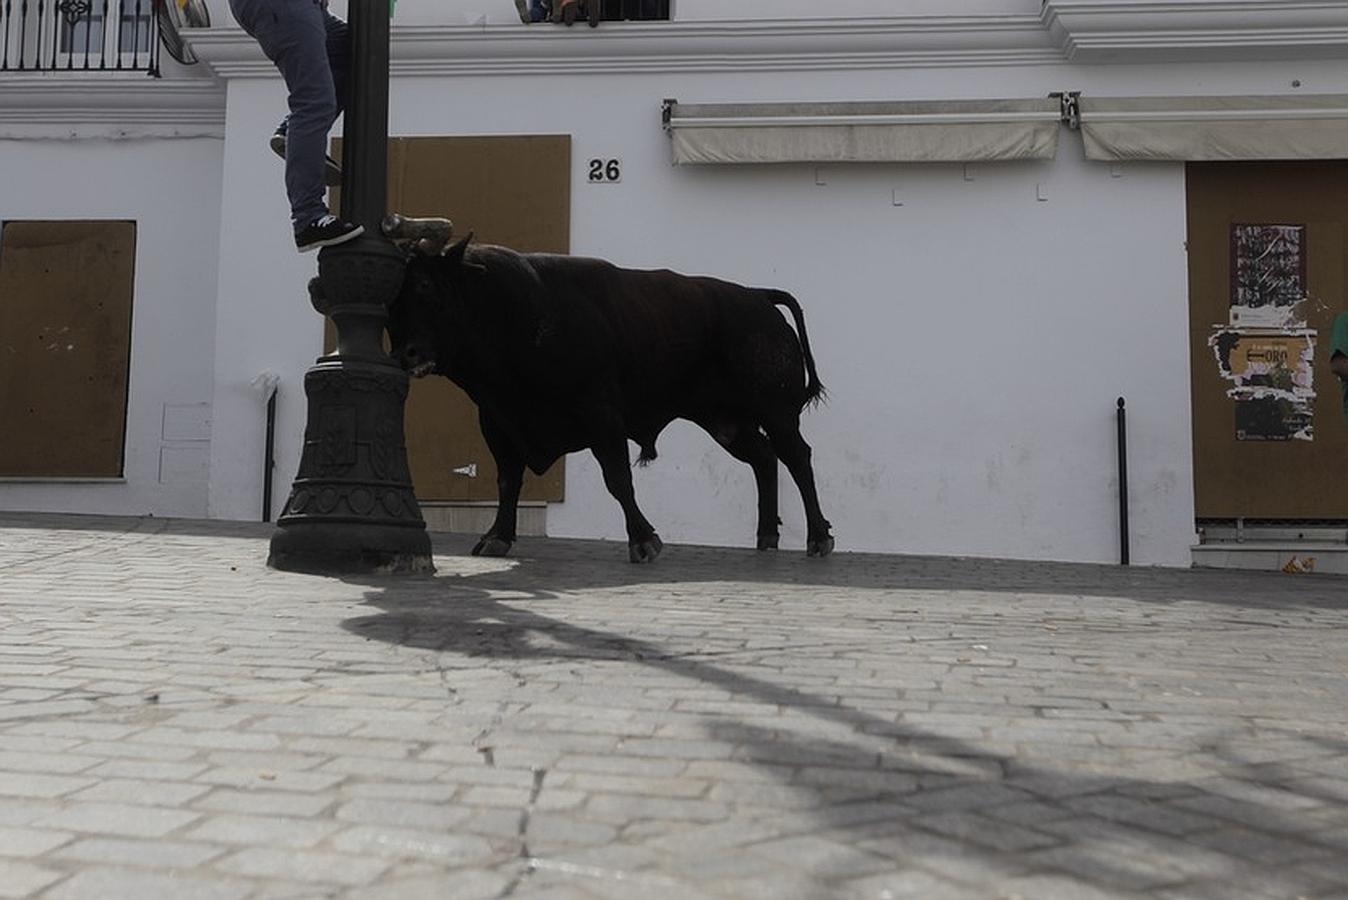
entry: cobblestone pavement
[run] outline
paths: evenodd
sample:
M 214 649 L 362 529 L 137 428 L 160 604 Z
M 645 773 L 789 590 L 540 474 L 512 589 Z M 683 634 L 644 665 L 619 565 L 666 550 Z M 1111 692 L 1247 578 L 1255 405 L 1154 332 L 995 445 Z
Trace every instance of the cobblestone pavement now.
M 802 554 L 671 546 L 655 566 L 632 566 L 617 544 L 525 539 L 512 562 L 466 558 L 467 538 L 437 538 L 437 577 L 322 579 L 266 570 L 266 525 L 0 515 L 0 897 L 81 900 L 376 898 L 924 898 L 1348 898 L 1348 579 L 849 555 L 811 561 Z

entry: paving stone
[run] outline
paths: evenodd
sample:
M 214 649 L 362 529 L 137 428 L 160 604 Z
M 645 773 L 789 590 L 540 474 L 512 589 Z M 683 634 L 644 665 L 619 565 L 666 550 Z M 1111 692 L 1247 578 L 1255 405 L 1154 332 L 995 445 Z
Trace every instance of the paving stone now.
M 707 794 L 711 783 L 707 780 L 686 778 L 681 779 L 645 777 L 622 775 L 595 775 L 580 773 L 564 777 L 560 782 L 565 787 L 584 792 L 607 793 L 627 793 L 655 797 L 671 797 L 696 798 Z
M 11 827 L 26 825 L 59 809 L 59 800 L 39 800 L 15 799 L 7 797 L 0 801 L 0 826 Z
M 129 803 L 153 806 L 180 806 L 210 790 L 208 786 L 171 782 L 125 779 L 104 779 L 90 787 L 69 796 L 71 800 L 80 802 L 99 801 L 115 803 Z
M 28 773 L 0 772 L 0 797 L 54 798 L 69 794 L 95 783 L 94 779 L 83 777 L 66 777 Z
M 366 886 L 341 895 L 343 900 L 493 900 L 502 896 L 513 880 L 513 875 L 494 872 L 466 871 L 411 878 L 391 878 L 377 885 Z
M 39 856 L 70 841 L 74 836 L 67 832 L 7 826 L 0 826 L 0 856 L 22 858 Z
M 249 844 L 301 848 L 313 847 L 341 828 L 339 823 L 324 820 L 320 821 L 270 816 L 214 815 L 183 835 L 190 840 L 231 844 Z
M 0 898 L 21 898 L 28 897 L 63 877 L 63 873 L 25 862 L 0 859 Z
M 341 821 L 417 828 L 451 828 L 467 819 L 471 813 L 466 808 L 408 801 L 362 798 L 345 803 L 336 811 L 336 817 Z
M 476 862 L 481 863 L 499 855 L 488 841 L 476 836 L 430 831 L 372 826 L 358 826 L 341 832 L 329 841 L 331 847 L 342 852 L 357 855 L 370 855 L 395 859 L 422 858 L 447 865 L 458 866 Z
M 108 761 L 88 770 L 86 774 L 103 778 L 154 780 L 187 781 L 209 768 L 206 764 L 195 762 L 172 762 L 127 759 Z
M 70 843 L 53 854 L 53 858 L 114 865 L 139 866 L 149 868 L 194 868 L 226 852 L 226 848 L 199 843 L 165 840 L 127 840 L 92 838 Z
M 1001 851 L 1020 852 L 1054 845 L 1062 842 L 1062 838 L 1026 827 L 1005 822 L 999 822 L 972 812 L 956 812 L 920 816 L 913 821 L 923 828 L 966 842 L 970 842 Z
M 813 836 L 800 836 L 753 844 L 748 848 L 751 853 L 773 859 L 782 864 L 803 868 L 816 878 L 836 879 L 873 873 L 889 868 L 890 863 L 880 856 L 832 841 Z
M 213 768 L 196 775 L 194 780 L 203 784 L 225 786 L 249 790 L 293 791 L 304 793 L 322 792 L 334 787 L 346 779 L 345 775 L 252 768 Z
M 341 791 L 343 798 L 371 798 L 415 801 L 425 803 L 447 803 L 463 791 L 459 785 L 421 782 L 357 782 L 346 783 Z
M 1120 894 L 1115 891 L 1098 889 L 1088 881 L 1062 876 L 1039 875 L 1009 879 L 1000 887 L 999 900 L 1119 900 Z
M 307 795 L 302 793 L 265 790 L 238 790 L 219 788 L 212 791 L 194 802 L 193 807 L 197 809 L 256 815 L 279 815 L 297 817 L 317 815 L 333 805 L 334 798 L 326 794 Z
M 182 900 L 189 897 L 193 900 L 242 900 L 253 891 L 255 886 L 245 881 L 214 876 L 188 876 L 177 873 L 162 873 L 113 868 L 95 867 L 82 870 L 44 894 L 44 900 L 109 900 L 113 898 L 134 898 L 138 900 Z
M 0 723 L 9 720 L 29 719 L 46 716 L 62 716 L 97 711 L 97 704 L 89 700 L 81 699 L 53 699 L 55 700 L 14 703 L 0 706 Z M 44 681 L 50 681 L 44 676 Z
M 137 837 L 159 837 L 199 818 L 199 814 L 193 812 L 137 806 L 126 804 L 88 802 L 68 805 L 59 812 L 34 820 L 36 827 Z
M 847 882 L 841 891 L 841 896 L 849 900 L 963 900 L 971 896 L 968 886 L 944 880 L 937 876 L 920 870 L 898 871 Z
M 387 862 L 365 858 L 354 858 L 348 855 L 295 849 L 279 850 L 267 848 L 252 848 L 240 851 L 215 863 L 215 867 L 226 872 L 262 878 L 277 878 L 351 886 L 368 884 L 388 868 Z

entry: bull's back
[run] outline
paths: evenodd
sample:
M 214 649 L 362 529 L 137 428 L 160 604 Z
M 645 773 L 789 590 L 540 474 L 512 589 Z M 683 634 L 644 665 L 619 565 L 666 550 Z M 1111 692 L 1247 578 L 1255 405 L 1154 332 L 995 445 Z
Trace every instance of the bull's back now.
M 585 258 L 548 257 L 537 268 L 551 295 L 563 302 L 582 343 L 600 343 L 616 365 L 623 388 L 650 403 L 658 399 L 667 404 L 682 404 L 697 392 L 754 392 L 784 388 L 803 397 L 804 379 L 799 343 L 793 330 L 773 304 L 774 292 L 701 276 L 688 276 L 665 270 L 632 270 Z

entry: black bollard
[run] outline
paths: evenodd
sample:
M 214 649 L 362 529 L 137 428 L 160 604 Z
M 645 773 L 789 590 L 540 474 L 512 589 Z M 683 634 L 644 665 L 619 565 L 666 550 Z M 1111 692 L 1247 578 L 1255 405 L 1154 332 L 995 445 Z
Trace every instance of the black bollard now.
M 1117 401 L 1118 478 L 1119 486 L 1120 555 L 1120 565 L 1125 566 L 1130 565 L 1130 556 L 1128 492 L 1127 447 L 1126 422 L 1126 406 L 1125 399 L 1121 397 Z

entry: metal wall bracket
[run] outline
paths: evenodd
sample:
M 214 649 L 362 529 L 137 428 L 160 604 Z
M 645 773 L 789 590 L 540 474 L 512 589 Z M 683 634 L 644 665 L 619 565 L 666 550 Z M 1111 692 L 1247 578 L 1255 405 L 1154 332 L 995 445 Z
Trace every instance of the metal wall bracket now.
M 1072 131 L 1079 131 L 1081 126 L 1080 91 L 1053 92 L 1049 96 L 1059 100 L 1061 105 L 1061 122 Z

